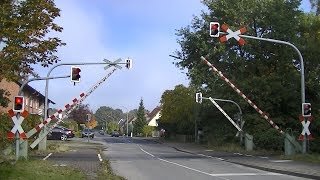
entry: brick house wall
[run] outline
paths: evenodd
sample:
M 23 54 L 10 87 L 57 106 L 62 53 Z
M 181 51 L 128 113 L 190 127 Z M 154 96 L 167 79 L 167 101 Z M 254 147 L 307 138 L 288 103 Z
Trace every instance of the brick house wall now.
M 31 114 L 38 114 L 39 110 L 43 109 L 45 98 L 42 94 L 28 85 L 26 85 L 23 90 L 23 95 L 25 100 L 24 103 L 24 109 L 28 111 L 30 115 Z M 8 82 L 7 80 L 3 79 L 0 83 L 0 88 L 6 90 L 10 92 L 10 96 L 7 96 L 11 102 L 15 98 L 13 97 L 18 95 L 19 89 L 21 84 L 20 84 L 16 82 Z M 8 111 L 9 110 L 13 108 L 13 102 L 8 103 L 8 107 L 4 107 L 0 106 L 0 113 L 7 113 Z M 50 102 L 54 104 L 55 103 L 50 100 L 49 99 L 49 104 Z

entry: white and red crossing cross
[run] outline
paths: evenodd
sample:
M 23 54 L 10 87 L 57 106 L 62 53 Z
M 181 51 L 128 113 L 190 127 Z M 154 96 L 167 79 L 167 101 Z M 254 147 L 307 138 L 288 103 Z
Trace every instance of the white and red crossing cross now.
M 224 23 L 221 27 L 223 31 L 227 32 L 229 34 L 227 35 L 226 35 L 220 38 L 220 42 L 224 42 L 231 38 L 235 38 L 239 43 L 240 45 L 244 45 L 245 44 L 245 40 L 242 38 L 238 36 L 238 35 L 242 34 L 246 32 L 246 28 L 244 27 L 239 30 L 235 31 L 235 32 L 231 30 L 230 30 Z
M 305 122 L 304 117 L 301 115 L 299 118 L 303 127 L 303 129 L 300 135 L 299 136 L 298 140 L 304 140 L 305 133 L 306 135 L 307 133 L 307 137 L 305 137 L 309 140 L 312 140 L 313 138 L 309 129 L 309 125 L 310 125 L 312 120 L 312 116 L 308 117 L 307 122 Z
M 21 124 L 26 116 L 28 115 L 28 112 L 25 110 L 22 112 L 20 117 L 18 120 L 14 113 L 12 109 L 8 111 L 9 114 L 14 124 L 14 126 L 8 134 L 8 138 L 11 139 L 13 139 L 15 135 L 16 132 L 18 131 L 20 135 L 21 138 L 23 139 L 27 139 L 27 138 L 26 134 L 21 126 Z

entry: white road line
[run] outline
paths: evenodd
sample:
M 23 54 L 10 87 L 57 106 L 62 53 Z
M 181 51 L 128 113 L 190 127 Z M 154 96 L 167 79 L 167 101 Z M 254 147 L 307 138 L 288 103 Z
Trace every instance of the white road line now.
M 285 162 L 291 162 L 293 160 L 270 160 L 270 162 L 280 163 Z
M 216 158 L 222 161 L 224 161 L 224 159 L 220 158 Z
M 212 152 L 214 150 L 209 149 L 204 151 L 208 152 Z
M 245 156 L 249 157 L 253 157 L 253 155 L 245 154 Z
M 212 174 L 199 170 L 193 168 L 177 163 L 160 158 L 157 158 L 158 160 L 171 164 L 187 169 L 203 174 L 214 177 L 217 177 L 226 180 L 230 180 L 226 178 L 223 177 L 234 176 L 271 176 L 269 175 L 278 176 L 282 176 L 282 174 L 276 173 L 236 173 Z M 155 157 L 155 156 L 141 148 L 140 144 L 139 146 L 140 150 L 149 155 L 153 157 Z M 198 154 L 199 156 L 204 155 L 202 154 Z M 218 157 L 217 159 L 219 159 Z
M 233 153 L 233 154 L 242 156 L 244 154 L 238 153 Z
M 176 165 L 187 169 L 201 173 L 207 175 L 211 176 L 211 174 L 209 173 L 204 172 L 199 170 L 188 167 L 174 162 L 169 161 L 159 158 L 157 158 L 158 160 L 168 163 Z M 141 148 L 140 144 L 139 146 L 140 150 L 149 155 L 153 157 L 155 157 L 155 156 Z M 227 180 L 229 179 L 218 177 L 225 180 Z
M 158 160 L 168 163 L 176 165 L 190 170 L 195 171 L 200 173 L 205 174 L 209 176 L 213 176 L 209 173 L 205 173 L 207 172 L 202 171 L 192 168 L 186 166 L 173 162 L 159 158 L 157 158 Z
M 45 160 L 51 156 L 52 154 L 53 153 L 49 153 L 45 158 L 42 159 Z
M 197 154 L 197 155 L 206 157 L 211 158 L 213 157 L 207 155 L 201 154 Z
M 154 155 L 148 152 L 141 148 L 140 144 L 139 146 L 140 150 L 153 157 L 156 157 Z
M 102 162 L 102 159 L 100 154 L 98 154 L 99 161 Z
M 268 176 L 272 175 L 275 176 L 279 176 L 283 174 L 275 173 L 225 173 L 223 174 L 210 174 L 211 176 L 218 177 L 233 176 Z
M 268 157 L 264 157 L 260 156 L 259 157 L 264 159 L 268 159 Z

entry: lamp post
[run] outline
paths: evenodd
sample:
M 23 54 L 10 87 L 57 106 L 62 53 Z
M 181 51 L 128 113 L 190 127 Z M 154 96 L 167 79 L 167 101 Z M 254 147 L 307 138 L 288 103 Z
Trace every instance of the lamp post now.
M 120 107 L 125 109 L 126 111 L 126 135 L 128 138 L 128 112 L 129 114 L 128 108 L 124 107 L 125 106 L 120 106 Z

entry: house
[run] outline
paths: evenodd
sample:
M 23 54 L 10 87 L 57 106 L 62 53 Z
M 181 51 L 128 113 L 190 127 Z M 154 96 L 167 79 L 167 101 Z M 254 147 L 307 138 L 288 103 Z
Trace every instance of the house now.
M 30 114 L 43 114 L 44 103 L 45 101 L 45 96 L 40 93 L 40 92 L 28 85 L 25 85 L 22 91 L 25 100 L 24 103 L 24 109 Z M 3 78 L 0 82 L 0 88 L 10 92 L 10 94 L 11 95 L 7 96 L 11 102 L 9 102 L 8 107 L 4 107 L 0 106 L 0 113 L 7 113 L 8 111 L 9 110 L 13 108 L 13 102 L 14 96 L 17 96 L 21 85 L 24 83 L 20 82 L 16 82 L 12 81 L 10 82 Z M 56 104 L 54 102 L 49 99 L 48 98 L 48 103 Z
M 159 107 L 157 107 L 151 111 L 152 112 L 148 114 L 148 119 L 147 123 L 149 127 L 150 126 L 157 127 L 158 125 L 157 120 L 161 117 L 160 113 L 161 111 L 161 107 L 157 106 Z

